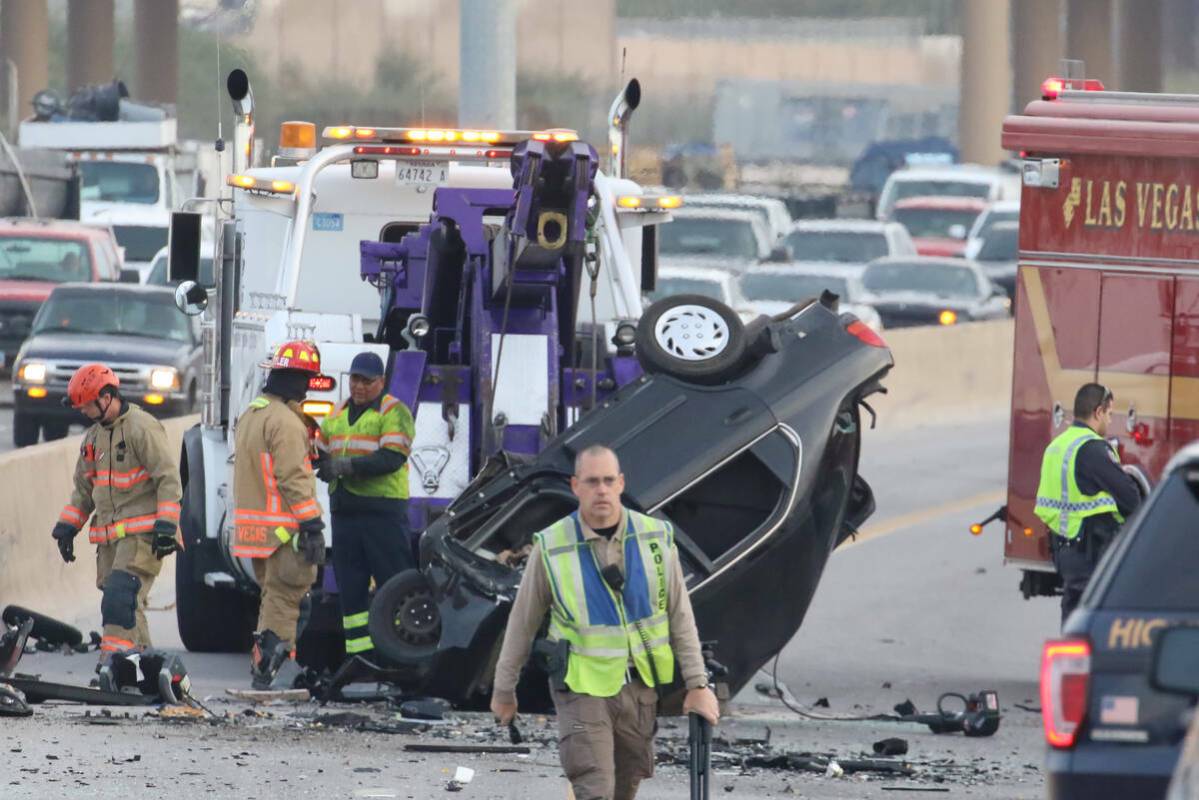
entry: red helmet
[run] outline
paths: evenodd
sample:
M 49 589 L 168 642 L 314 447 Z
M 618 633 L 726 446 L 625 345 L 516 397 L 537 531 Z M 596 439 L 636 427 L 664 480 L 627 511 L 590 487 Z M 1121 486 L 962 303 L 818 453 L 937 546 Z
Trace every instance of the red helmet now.
M 299 340 L 294 340 L 283 343 L 276 348 L 272 357 L 261 365 L 269 369 L 290 369 L 319 375 L 321 370 L 319 349 L 311 342 Z
M 119 380 L 115 374 L 108 366 L 98 363 L 89 363 L 83 365 L 75 372 L 68 385 L 67 393 L 70 404 L 77 409 L 97 400 L 105 387 L 118 388 Z

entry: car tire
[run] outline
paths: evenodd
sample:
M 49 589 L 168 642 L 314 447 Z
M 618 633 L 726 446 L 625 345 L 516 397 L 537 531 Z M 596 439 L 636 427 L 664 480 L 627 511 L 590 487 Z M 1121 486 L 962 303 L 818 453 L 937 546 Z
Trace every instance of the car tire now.
M 677 295 L 657 301 L 646 310 L 638 323 L 635 344 L 638 360 L 646 372 L 670 375 L 689 382 L 704 384 L 717 384 L 728 380 L 742 369 L 746 354 L 747 340 L 744 324 L 733 310 L 717 300 L 699 295 Z
M 431 588 L 420 571 L 411 568 L 394 576 L 377 589 L 369 614 L 369 631 L 375 650 L 389 662 L 403 666 L 422 666 L 436 653 L 441 634 L 440 614 L 434 600 Z
M 51 441 L 63 439 L 67 436 L 70 430 L 70 421 L 42 422 L 42 430 L 45 441 Z
M 19 448 L 33 445 L 38 443 L 40 428 L 40 424 L 37 418 L 27 414 L 15 412 L 13 423 L 13 440 L 14 446 Z
M 83 642 L 83 635 L 78 629 L 51 617 L 16 605 L 9 605 L 4 610 L 2 617 L 4 623 L 17 627 L 27 619 L 32 619 L 34 623 L 29 635 L 46 643 L 56 646 L 65 645 L 71 647 L 75 647 Z

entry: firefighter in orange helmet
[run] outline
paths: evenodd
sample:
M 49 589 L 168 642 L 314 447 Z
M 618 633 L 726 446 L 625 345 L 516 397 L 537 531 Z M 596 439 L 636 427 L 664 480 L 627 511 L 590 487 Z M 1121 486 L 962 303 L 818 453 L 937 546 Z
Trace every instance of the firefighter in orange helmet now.
M 97 586 L 102 592 L 101 610 L 103 626 L 100 663 L 104 666 L 115 652 L 147 648 L 152 644 L 144 612 L 147 596 L 162 566 L 162 559 L 177 550 L 177 529 L 180 511 L 181 481 L 162 423 L 120 395 L 118 377 L 104 364 L 90 363 L 80 367 L 69 382 L 66 402 L 93 422 L 84 436 L 74 474 L 74 490 L 52 533 L 65 562 L 75 561 L 73 540 L 90 516 L 89 540 L 97 546 Z
M 262 393 L 238 419 L 235 437 L 233 555 L 250 558 L 261 589 L 260 611 L 251 660 L 252 686 L 257 689 L 269 689 L 281 667 L 294 656 L 300 607 L 326 557 L 322 511 L 316 499 L 310 430 L 300 405 L 307 393 L 310 377 L 320 374 L 320 354 L 313 343 L 292 340 L 279 346 L 264 366 L 270 370 Z

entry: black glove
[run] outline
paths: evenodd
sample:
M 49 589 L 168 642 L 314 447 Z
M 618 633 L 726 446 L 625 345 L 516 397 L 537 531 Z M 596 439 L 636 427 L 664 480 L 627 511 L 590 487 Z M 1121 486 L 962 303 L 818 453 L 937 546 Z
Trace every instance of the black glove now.
M 79 533 L 78 529 L 64 522 L 59 522 L 55 526 L 52 532 L 52 536 L 56 541 L 59 550 L 64 562 L 69 563 L 76 560 L 73 551 L 73 539 Z
M 156 558 L 160 560 L 178 550 L 178 543 L 176 538 L 177 526 L 169 520 L 155 520 L 152 532 L 152 538 L 151 549 Z
M 323 481 L 330 482 L 338 478 L 353 475 L 354 471 L 351 457 L 327 457 L 322 458 L 318 466 L 317 477 Z
M 299 531 L 299 549 L 303 551 L 304 557 L 306 562 L 313 565 L 323 565 L 326 560 L 326 547 L 323 533 L 324 524 L 320 517 L 301 523 Z

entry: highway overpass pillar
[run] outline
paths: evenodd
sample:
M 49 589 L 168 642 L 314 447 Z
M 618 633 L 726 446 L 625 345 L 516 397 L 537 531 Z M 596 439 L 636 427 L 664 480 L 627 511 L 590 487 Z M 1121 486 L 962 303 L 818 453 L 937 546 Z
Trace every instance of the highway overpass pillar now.
M 175 103 L 177 99 L 178 67 L 178 30 L 179 0 L 135 0 L 134 13 L 134 39 L 137 50 L 137 69 L 135 86 L 130 88 L 134 99 L 154 103 Z
M 963 0 L 963 45 L 960 90 L 959 121 L 959 147 L 963 161 L 991 165 L 998 164 L 1006 156 L 999 142 L 1002 122 L 1009 108 L 1011 93 L 1011 76 L 1009 64 L 1009 0 Z
M 48 86 L 48 60 L 49 38 L 47 0 L 4 0 L 0 6 L 0 58 L 11 61 L 16 70 L 16 92 L 15 103 L 16 119 L 9 121 L 9 127 L 15 130 L 16 122 L 32 114 L 31 100 L 34 94 Z M 0 84 L 0 91 L 7 97 L 7 76 Z M 7 69 L 0 69 L 0 75 L 8 76 Z
M 1085 61 L 1085 78 L 1099 78 L 1108 89 L 1118 88 L 1114 54 L 1113 23 L 1113 0 L 1067 0 L 1066 23 L 1066 58 Z
M 1161 92 L 1163 82 L 1163 24 L 1161 0 L 1118 0 L 1118 28 L 1119 38 L 1118 61 L 1119 67 L 1117 88 L 1122 91 Z
M 114 0 L 69 0 L 67 21 L 67 95 L 81 86 L 111 81 L 115 77 L 113 56 L 114 40 Z
M 1011 109 L 1014 114 L 1022 112 L 1027 103 L 1041 97 L 1041 84 L 1048 77 L 1057 73 L 1063 53 L 1063 0 L 1011 0 L 1012 24 L 1011 60 L 1013 72 L 1013 93 Z

